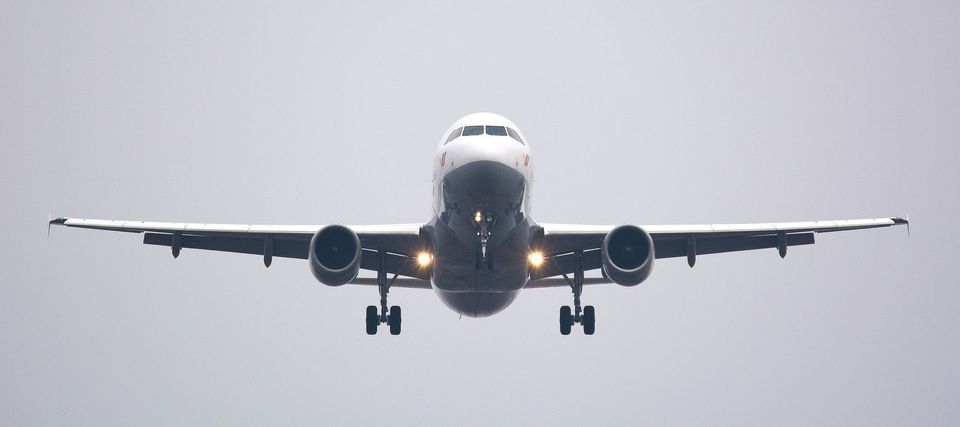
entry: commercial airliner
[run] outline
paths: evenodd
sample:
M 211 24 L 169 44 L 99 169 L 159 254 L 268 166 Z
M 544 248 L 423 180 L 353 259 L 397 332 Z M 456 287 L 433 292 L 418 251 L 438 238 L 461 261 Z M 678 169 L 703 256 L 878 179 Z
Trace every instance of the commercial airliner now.
M 653 271 L 654 259 L 684 257 L 692 268 L 698 255 L 775 248 L 783 258 L 790 246 L 814 244 L 814 234 L 909 224 L 907 219 L 896 217 L 869 219 L 778 223 L 679 225 L 581 225 L 537 223 L 530 215 L 534 160 L 525 136 L 512 121 L 493 113 L 473 113 L 458 120 L 442 135 L 433 164 L 433 216 L 427 223 L 376 225 L 257 225 L 178 223 L 61 218 L 48 221 L 52 225 L 140 233 L 145 244 L 170 247 L 175 258 L 186 248 L 260 255 L 268 268 L 274 257 L 306 259 L 314 278 L 328 287 L 352 284 L 377 286 L 381 303 L 366 307 L 366 333 L 373 335 L 384 324 L 394 336 L 401 332 L 401 307 L 388 306 L 387 297 L 393 287 L 432 289 L 451 310 L 470 317 L 488 317 L 507 308 L 523 288 L 570 287 L 574 305 L 560 307 L 559 321 L 560 333 L 568 336 L 574 324 L 581 325 L 585 335 L 594 335 L 596 318 L 594 306 L 581 306 L 581 293 L 585 284 L 612 284 L 633 287 L 645 281 Z M 361 269 L 376 272 L 376 277 L 358 277 Z M 584 277 L 590 270 L 599 270 L 601 277 Z

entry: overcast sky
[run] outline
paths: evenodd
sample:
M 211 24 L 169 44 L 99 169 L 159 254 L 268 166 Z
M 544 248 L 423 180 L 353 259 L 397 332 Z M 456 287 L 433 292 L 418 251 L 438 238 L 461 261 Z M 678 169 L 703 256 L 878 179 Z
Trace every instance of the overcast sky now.
M 631 2 L 565 6 L 552 2 L 407 3 L 403 2 L 13 1 L 0 3 L 0 221 L 0 425 L 98 425 L 186 424 L 549 425 L 855 425 L 945 425 L 960 421 L 960 286 L 957 282 L 960 132 L 960 4 L 954 2 Z M 46 216 L 282 224 L 426 222 L 430 215 L 430 175 L 436 143 L 453 120 L 473 111 L 494 111 L 513 119 L 529 138 L 537 170 L 532 216 L 541 222 L 658 224 L 811 220 L 911 215 L 912 237 L 902 228 L 817 235 L 817 245 L 793 248 L 783 261 L 771 250 L 701 257 L 692 271 L 682 259 L 660 260 L 643 286 L 589 286 L 583 300 L 597 308 L 597 335 L 558 334 L 557 308 L 572 301 L 568 289 L 528 290 L 506 311 L 487 319 L 459 319 L 430 291 L 398 289 L 389 296 L 404 312 L 403 335 L 364 335 L 363 308 L 379 300 L 372 287 L 329 288 L 317 283 L 302 260 L 278 259 L 266 270 L 258 257 L 187 250 L 175 261 L 166 248 L 144 246 L 137 235 L 57 228 L 46 238 Z

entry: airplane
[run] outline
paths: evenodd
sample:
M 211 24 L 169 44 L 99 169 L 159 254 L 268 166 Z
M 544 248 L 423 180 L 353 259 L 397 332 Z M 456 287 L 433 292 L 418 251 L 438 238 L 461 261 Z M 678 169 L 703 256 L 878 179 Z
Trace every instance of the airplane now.
M 442 136 L 433 161 L 433 215 L 427 223 L 374 225 L 258 225 L 179 223 L 85 219 L 61 217 L 47 221 L 49 225 L 140 233 L 144 244 L 170 247 L 174 258 L 185 248 L 260 255 L 267 268 L 275 257 L 306 259 L 313 276 L 324 285 L 335 287 L 348 284 L 377 286 L 381 303 L 366 307 L 366 334 L 375 335 L 380 325 L 387 325 L 392 336 L 401 334 L 402 308 L 388 305 L 388 292 L 393 288 L 432 289 L 448 308 L 468 317 L 487 317 L 506 309 L 523 289 L 550 287 L 570 287 L 574 305 L 560 307 L 559 322 L 561 335 L 569 335 L 575 323 L 581 325 L 586 336 L 595 334 L 596 308 L 580 304 L 584 284 L 638 285 L 650 277 L 655 259 L 685 257 L 691 269 L 699 255 L 776 248 L 782 259 L 790 246 L 811 245 L 817 233 L 909 225 L 907 218 L 896 217 L 850 220 L 744 224 L 667 225 L 585 225 L 538 223 L 530 216 L 534 161 L 526 137 L 512 121 L 495 113 L 473 113 L 456 120 Z M 376 277 L 359 277 L 360 269 L 376 272 Z M 601 277 L 585 277 L 585 272 L 599 270 Z

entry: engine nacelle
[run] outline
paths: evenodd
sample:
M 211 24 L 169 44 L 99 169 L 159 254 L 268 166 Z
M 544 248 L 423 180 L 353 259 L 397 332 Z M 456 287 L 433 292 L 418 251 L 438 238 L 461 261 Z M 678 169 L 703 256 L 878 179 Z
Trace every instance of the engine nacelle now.
M 653 241 L 650 235 L 641 228 L 633 225 L 622 225 L 611 230 L 604 239 L 602 249 L 602 263 L 603 273 L 610 279 L 621 286 L 636 286 L 645 280 L 651 272 L 655 256 L 655 250 Z
M 309 263 L 311 271 L 316 278 L 322 283 L 329 286 L 338 286 L 346 284 L 356 278 L 359 272 L 362 249 L 360 239 L 354 231 L 347 227 L 340 225 L 329 225 L 319 230 L 312 238 L 309 247 Z

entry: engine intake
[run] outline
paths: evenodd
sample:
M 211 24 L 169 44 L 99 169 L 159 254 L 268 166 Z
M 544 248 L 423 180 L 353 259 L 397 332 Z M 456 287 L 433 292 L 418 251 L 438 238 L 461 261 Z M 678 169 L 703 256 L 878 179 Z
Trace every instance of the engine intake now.
M 340 225 L 329 225 L 319 230 L 311 239 L 309 250 L 309 263 L 311 271 L 316 278 L 322 283 L 329 286 L 340 286 L 352 281 L 358 275 L 362 250 L 360 239 L 354 231 L 347 227 Z
M 641 228 L 633 225 L 622 225 L 610 231 L 604 239 L 602 249 L 602 268 L 606 276 L 616 283 L 623 286 L 636 286 L 645 280 L 651 272 L 655 256 L 654 244 L 650 235 Z

